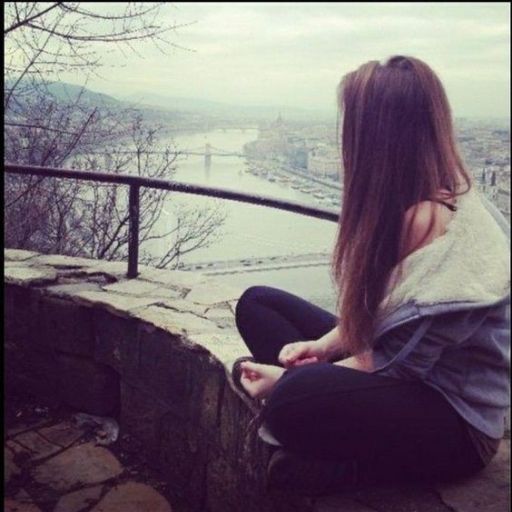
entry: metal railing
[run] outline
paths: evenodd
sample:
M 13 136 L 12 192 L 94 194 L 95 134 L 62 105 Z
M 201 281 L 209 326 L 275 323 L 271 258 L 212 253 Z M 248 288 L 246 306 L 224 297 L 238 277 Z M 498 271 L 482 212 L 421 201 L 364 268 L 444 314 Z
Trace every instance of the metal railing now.
M 338 222 L 339 212 L 332 209 L 314 207 L 295 201 L 279 199 L 264 195 L 246 193 L 220 187 L 215 187 L 191 184 L 161 179 L 144 177 L 126 174 L 115 174 L 103 172 L 20 165 L 6 163 L 4 166 L 5 172 L 14 174 L 82 180 L 125 185 L 129 186 L 129 223 L 128 246 L 128 265 L 127 278 L 135 278 L 138 274 L 139 223 L 139 194 L 142 187 L 214 197 L 281 209 L 288 211 L 335 222 Z

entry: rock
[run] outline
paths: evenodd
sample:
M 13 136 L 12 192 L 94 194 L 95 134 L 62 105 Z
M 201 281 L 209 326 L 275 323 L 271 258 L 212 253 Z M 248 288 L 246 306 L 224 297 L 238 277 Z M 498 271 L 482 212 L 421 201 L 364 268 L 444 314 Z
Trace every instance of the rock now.
M 113 487 L 105 496 L 90 512 L 171 512 L 171 507 L 165 498 L 152 488 L 144 484 L 135 482 L 129 482 Z
M 114 478 L 121 474 L 123 469 L 117 458 L 104 448 L 95 446 L 91 443 L 70 448 L 33 469 L 31 473 L 35 481 L 41 484 L 49 486 L 58 491 L 64 491 L 78 485 L 89 485 L 101 483 Z
M 243 292 L 243 290 L 221 283 L 212 279 L 205 280 L 191 290 L 186 297 L 187 300 L 201 304 L 209 304 L 211 305 L 219 303 L 238 299 Z
M 43 268 L 23 267 L 6 267 L 4 270 L 4 282 L 14 284 L 27 286 L 30 285 L 41 285 L 54 282 L 57 280 L 57 271 L 50 267 Z
M 102 290 L 137 296 L 146 296 L 168 298 L 179 297 L 180 293 L 170 288 L 163 288 L 161 284 L 142 280 L 140 279 L 133 279 L 129 280 L 125 280 L 104 286 Z
M 226 307 L 222 308 L 221 307 L 213 308 L 208 309 L 205 315 L 208 319 L 212 320 L 219 328 L 225 329 L 236 330 L 236 326 L 235 319 L 232 312 L 228 305 L 226 303 Z
M 32 503 L 26 503 L 20 500 L 8 498 L 4 499 L 4 512 L 41 512 L 41 509 Z
M 163 402 L 155 392 L 133 386 L 126 382 L 122 382 L 121 389 L 121 398 L 122 402 L 120 423 L 123 427 L 123 431 L 128 433 L 143 444 L 145 453 L 152 464 L 156 466 L 161 450 L 161 435 L 158 428 L 166 414 L 169 413 L 171 406 Z
M 105 274 L 117 280 L 118 279 L 126 276 L 128 268 L 127 262 L 121 261 L 107 261 L 99 260 L 97 264 L 86 269 L 85 270 L 86 274 Z
M 7 261 L 24 261 L 32 258 L 39 255 L 39 253 L 31 251 L 15 249 L 4 249 L 4 259 Z
M 85 431 L 76 427 L 69 422 L 62 422 L 54 425 L 39 429 L 38 433 L 51 442 L 64 448 L 67 448 L 74 443 L 84 435 Z
M 199 284 L 204 278 L 200 273 L 183 271 L 159 269 L 149 267 L 142 270 L 138 277 L 149 281 L 159 283 L 168 286 L 190 289 Z
M 56 254 L 52 255 L 40 255 L 34 259 L 34 263 L 41 265 L 47 265 L 57 267 L 75 268 L 88 267 L 92 266 L 97 265 L 97 260 L 86 258 L 74 257 Z
M 101 291 L 100 285 L 96 283 L 90 282 L 80 282 L 76 283 L 63 284 L 50 286 L 45 288 L 45 292 L 52 296 L 69 299 L 69 297 L 83 291 Z
M 477 474 L 460 482 L 440 485 L 438 487 L 442 500 L 456 512 L 502 512 L 509 510 L 510 502 L 510 440 L 502 440 L 498 452 L 495 457 L 485 469 Z
M 80 512 L 85 508 L 97 503 L 101 495 L 103 489 L 102 485 L 82 489 L 62 496 L 57 503 L 53 512 Z
M 83 291 L 78 293 L 73 296 L 73 300 L 90 305 L 97 305 L 105 307 L 108 311 L 128 317 L 133 316 L 129 313 L 133 310 L 155 303 L 159 299 L 151 298 L 144 298 L 117 294 L 110 292 Z
M 13 452 L 9 449 L 4 449 L 4 485 L 7 485 L 13 475 L 16 475 L 20 474 L 20 470 L 14 462 L 13 456 Z
M 30 267 L 30 262 L 33 260 L 29 260 L 19 261 L 14 260 L 12 261 L 4 261 L 4 267 L 19 267 L 23 268 Z
M 139 332 L 141 328 L 140 322 L 134 318 L 128 318 L 110 314 L 110 313 L 99 308 L 94 310 L 94 324 L 95 352 L 94 357 L 96 361 L 106 364 L 124 376 L 136 374 L 139 363 Z
M 230 318 L 234 317 L 231 311 L 228 307 L 221 308 L 223 307 L 219 307 L 215 308 L 210 308 L 206 311 L 205 316 L 210 319 L 216 319 Z
M 208 307 L 207 305 L 202 305 L 191 302 L 184 299 L 176 298 L 171 299 L 166 299 L 158 302 L 158 306 L 173 310 L 180 312 L 189 312 L 194 314 L 198 316 L 204 316 L 205 312 L 207 311 Z
M 17 454 L 27 454 L 28 458 L 35 461 L 49 456 L 58 452 L 62 448 L 48 441 L 36 432 L 30 431 L 17 435 L 14 439 L 7 442 L 7 445 Z
M 166 308 L 153 305 L 140 309 L 133 313 L 139 318 L 155 326 L 174 334 L 185 334 L 191 332 L 200 332 L 215 331 L 219 328 L 211 321 L 197 316 L 191 313 L 185 312 L 179 312 Z

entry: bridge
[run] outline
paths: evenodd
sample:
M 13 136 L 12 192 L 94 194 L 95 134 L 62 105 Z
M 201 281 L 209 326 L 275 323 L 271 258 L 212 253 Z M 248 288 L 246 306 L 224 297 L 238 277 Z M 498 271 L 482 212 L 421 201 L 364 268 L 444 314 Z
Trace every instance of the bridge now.
M 205 158 L 209 156 L 219 156 L 223 157 L 232 156 L 243 158 L 245 157 L 245 154 L 243 153 L 230 150 L 226 150 L 219 148 L 214 147 L 207 143 L 204 148 L 200 147 L 193 148 L 189 149 L 180 150 L 178 154 L 188 155 L 201 156 L 205 156 Z
M 211 163 L 212 156 L 221 157 L 232 157 L 245 158 L 245 154 L 239 151 L 227 150 L 214 147 L 207 143 L 203 148 L 202 146 L 193 148 L 183 149 L 176 150 L 176 155 L 197 156 L 204 156 L 205 162 L 205 166 L 208 167 Z M 123 150 L 116 152 L 120 154 L 134 154 L 137 152 L 133 150 Z M 153 155 L 154 154 L 167 154 L 167 151 L 146 151 L 145 153 Z M 107 154 L 110 152 L 104 151 L 92 151 L 87 154 L 93 155 L 100 154 Z

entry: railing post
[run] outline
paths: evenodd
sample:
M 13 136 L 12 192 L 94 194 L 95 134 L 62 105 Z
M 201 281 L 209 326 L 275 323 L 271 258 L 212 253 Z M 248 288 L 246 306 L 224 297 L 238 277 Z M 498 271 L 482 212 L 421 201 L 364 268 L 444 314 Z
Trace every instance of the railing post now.
M 139 237 L 139 193 L 140 185 L 130 185 L 129 192 L 129 230 L 128 253 L 128 267 L 127 278 L 136 278 L 138 274 L 138 259 Z

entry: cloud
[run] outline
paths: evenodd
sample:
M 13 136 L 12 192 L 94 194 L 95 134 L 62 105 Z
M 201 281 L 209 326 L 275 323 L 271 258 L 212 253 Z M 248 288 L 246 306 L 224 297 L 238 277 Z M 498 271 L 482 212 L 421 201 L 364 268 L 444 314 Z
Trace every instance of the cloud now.
M 272 3 L 219 2 L 211 3 L 191 2 L 166 5 L 161 17 L 170 23 L 195 23 L 176 31 L 171 37 L 177 44 L 194 50 L 190 52 L 177 50 L 165 56 L 147 43 L 143 45 L 142 58 L 133 55 L 128 58 L 126 68 L 118 69 L 109 84 L 94 83 L 99 90 L 119 91 L 127 94 L 150 87 L 156 93 L 242 103 L 280 103 L 300 106 L 306 104 L 324 109 L 334 108 L 334 90 L 342 75 L 368 60 L 381 60 L 394 54 L 412 55 L 423 59 L 437 71 L 460 115 L 477 111 L 482 115 L 496 115 L 509 110 L 510 4 L 500 3 Z M 475 107 L 467 93 L 468 89 L 478 88 L 481 107 Z M 112 63 L 119 63 L 119 55 L 112 53 L 104 56 Z

